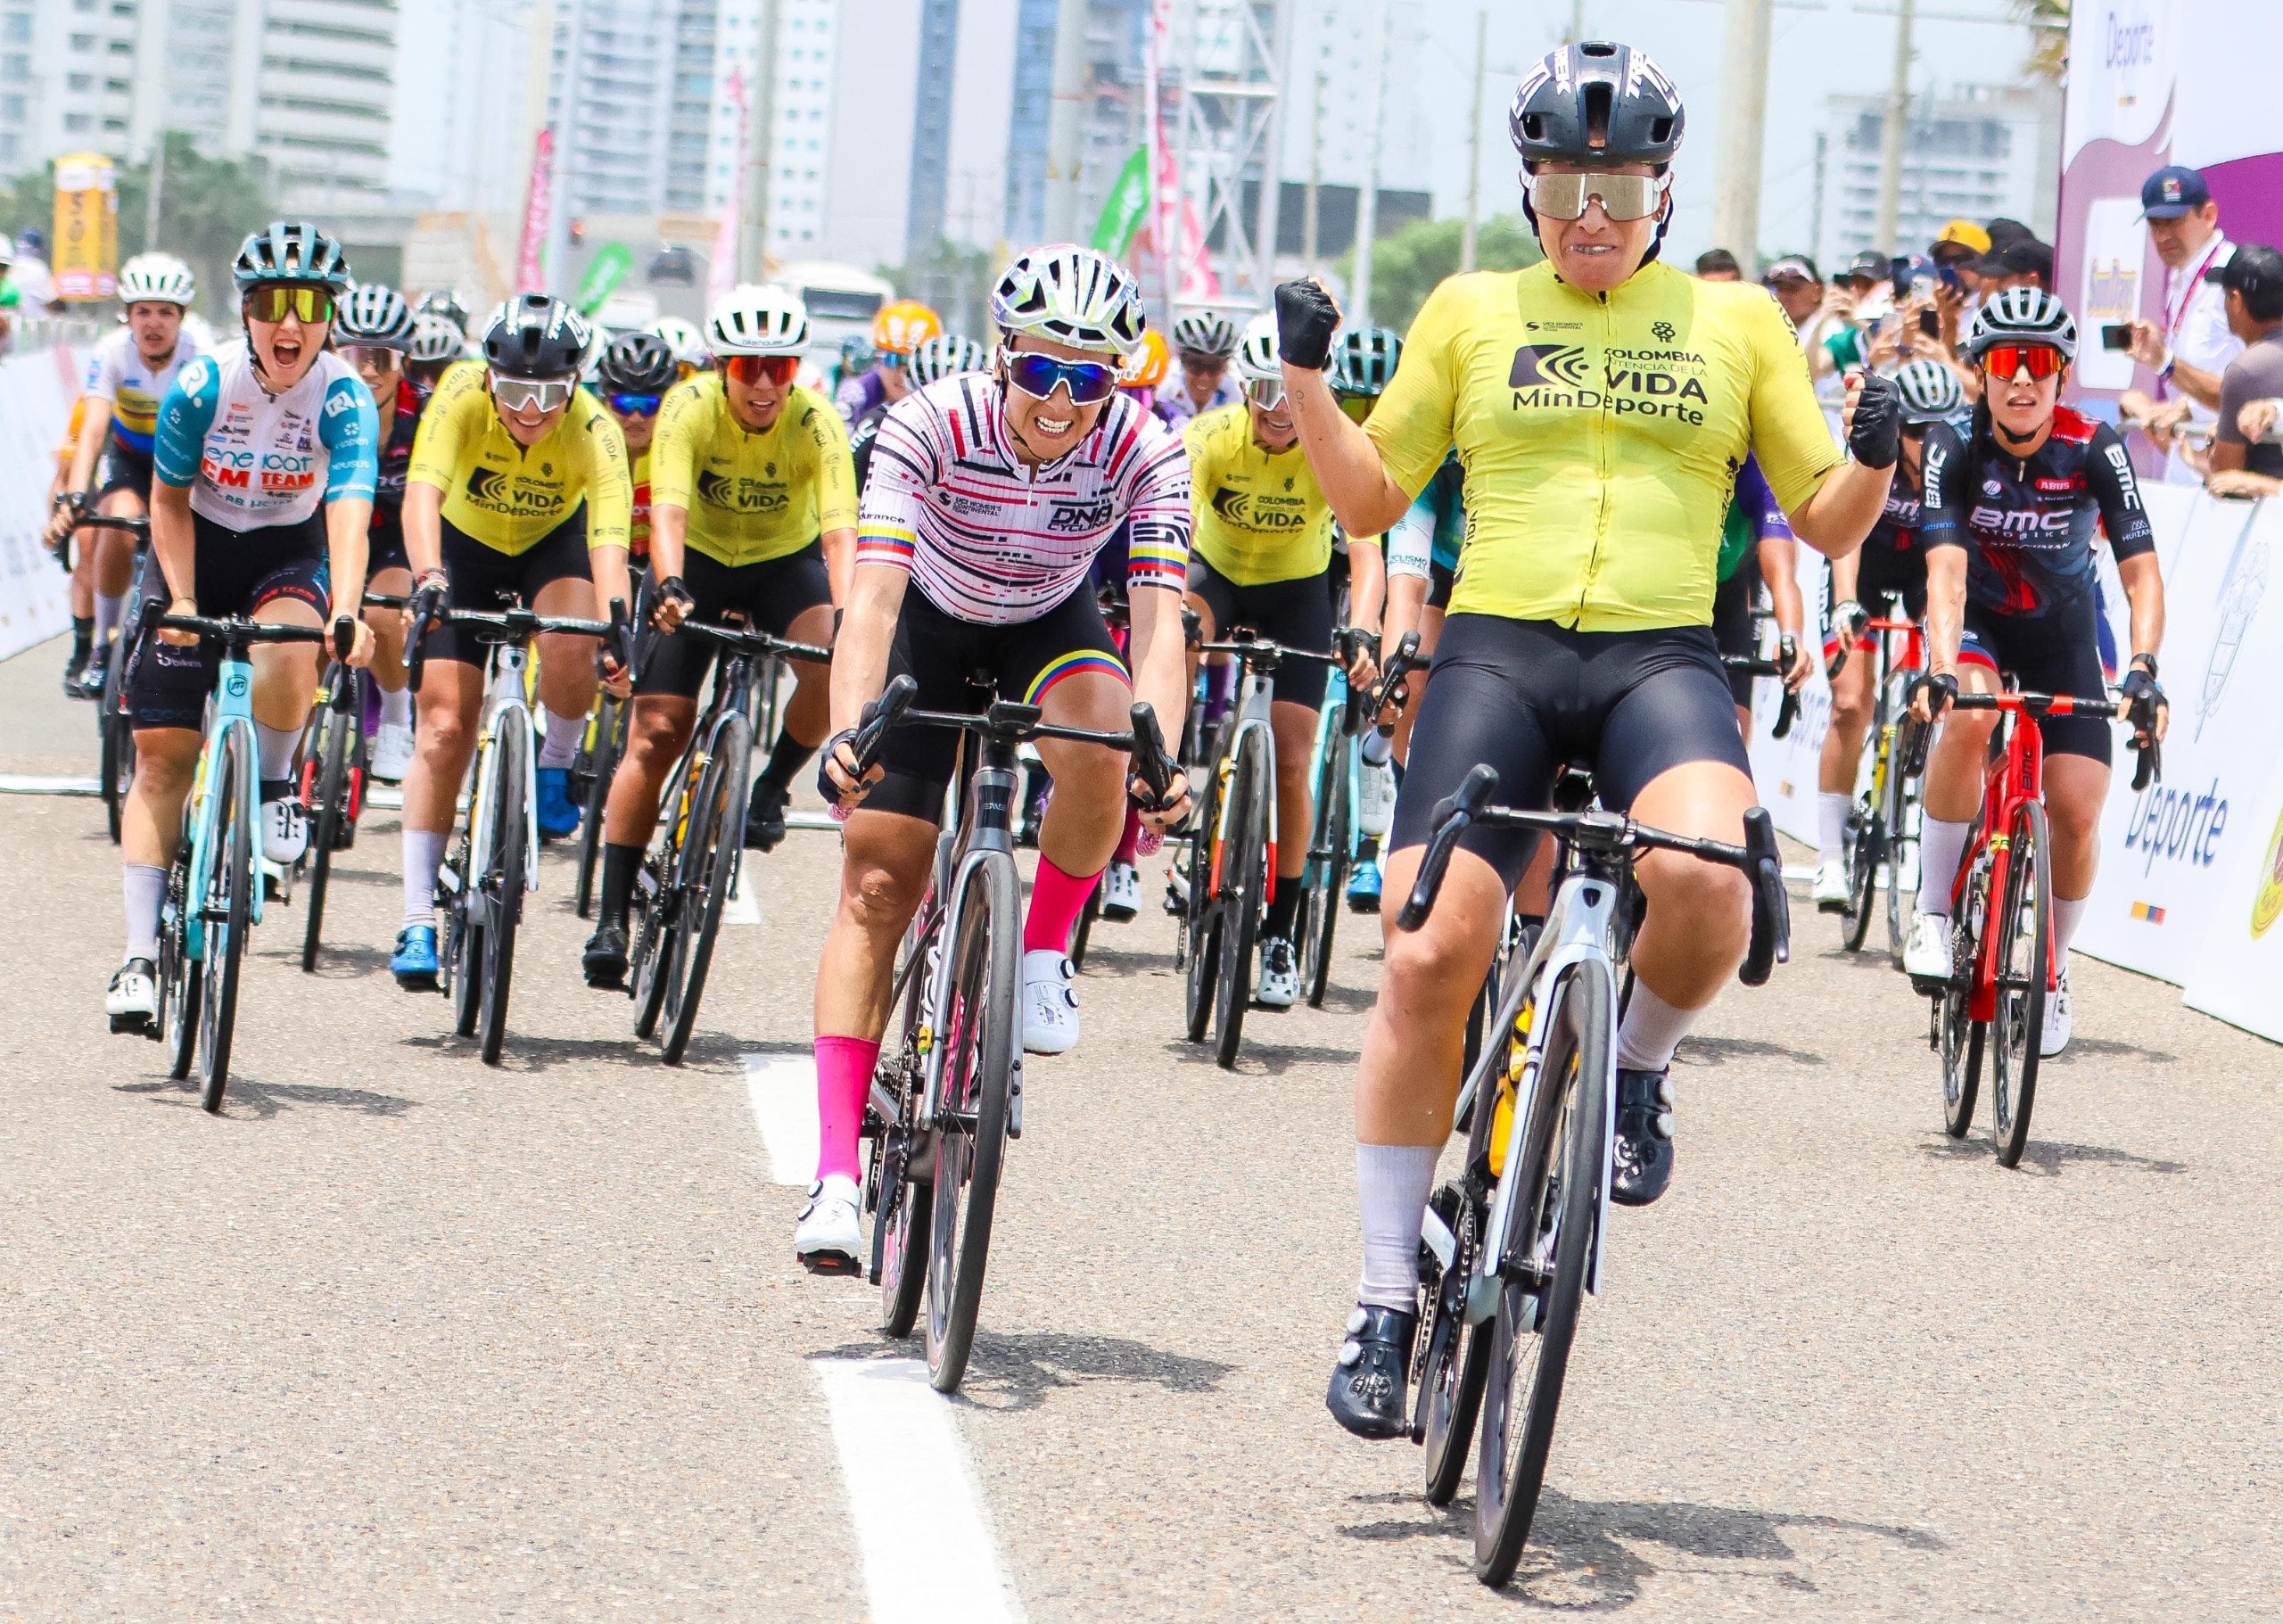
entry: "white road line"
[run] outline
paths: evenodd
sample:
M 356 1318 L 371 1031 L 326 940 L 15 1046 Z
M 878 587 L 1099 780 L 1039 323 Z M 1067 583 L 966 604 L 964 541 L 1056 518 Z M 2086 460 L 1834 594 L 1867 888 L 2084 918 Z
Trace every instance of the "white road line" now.
M 748 859 L 739 861 L 733 887 L 726 901 L 722 917 L 726 923 L 742 925 L 759 925 L 761 921 L 754 863 Z
M 918 1360 L 812 1359 L 811 1364 L 824 1391 L 861 1555 L 874 1624 L 1011 1624 L 1024 1617 L 1018 1598 L 999 1565 L 991 1528 L 952 1406 L 928 1387 L 925 1365 Z
M 77 796 L 95 796 L 101 795 L 102 786 L 97 778 L 18 774 L 0 774 L 0 794 L 50 795 Z
M 819 1150 L 814 1059 L 805 1056 L 748 1054 L 746 1058 L 747 1089 L 756 1123 L 769 1155 L 773 1183 L 806 1189 L 815 1180 Z

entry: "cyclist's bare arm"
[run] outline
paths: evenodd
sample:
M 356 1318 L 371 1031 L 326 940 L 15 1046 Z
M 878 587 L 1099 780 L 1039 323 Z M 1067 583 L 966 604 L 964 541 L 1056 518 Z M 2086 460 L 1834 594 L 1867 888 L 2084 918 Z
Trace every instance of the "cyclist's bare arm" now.
M 1364 430 L 1339 410 L 1325 372 L 1286 364 L 1282 367 L 1288 398 L 1293 405 L 1298 436 L 1310 467 L 1340 524 L 1352 536 L 1381 536 L 1403 518 L 1412 501 L 1387 474 L 1377 447 Z
M 2164 629 L 2165 609 L 2163 585 L 2156 554 L 2150 552 L 2115 561 L 2130 608 L 2131 654 L 2155 655 L 2160 650 Z
M 1381 630 L 1387 597 L 1387 572 L 1383 552 L 1378 539 L 1363 540 L 1350 540 L 1348 552 L 1350 573 L 1350 624 L 1376 636 Z
M 111 416 L 111 403 L 107 400 L 89 395 L 82 416 L 82 427 L 60 489 L 61 493 L 88 492 L 92 488 L 96 463 L 108 433 Z M 51 518 L 49 535 L 58 541 L 70 529 L 70 520 L 61 510 Z
M 1927 549 L 1925 558 L 1927 573 L 1926 647 L 1929 674 L 1957 674 L 1967 573 L 1966 550 L 1962 547 L 1944 546 Z M 1923 691 L 1912 699 L 1912 713 L 1923 721 L 1932 719 L 1928 701 Z
M 1390 571 L 1386 587 L 1387 601 L 1381 631 L 1383 650 L 1392 651 L 1406 633 L 1420 630 L 1422 615 L 1432 584 L 1430 577 Z
M 441 570 L 441 513 L 444 494 L 441 488 L 416 480 L 408 482 L 400 511 L 401 526 L 408 565 L 416 578 Z
M 325 510 L 334 618 L 348 620 L 355 629 L 348 664 L 359 667 L 370 664 L 374 646 L 372 631 L 357 610 L 362 603 L 367 571 L 372 502 L 368 498 L 342 496 L 326 503 Z M 154 491 L 164 487 L 154 481 Z
M 169 598 L 177 604 L 190 605 L 195 602 L 195 540 L 188 486 L 173 486 L 161 480 L 153 480 L 150 518 L 152 552 L 164 578 Z M 162 631 L 161 635 L 174 642 L 194 642 L 196 634 Z
M 1796 536 L 1831 559 L 1854 553 L 1883 515 L 1895 470 L 1894 465 L 1876 470 L 1850 459 L 1833 470 L 1801 509 L 1787 515 Z M 1847 403 L 1842 411 L 1842 440 L 1851 428 L 1855 403 L 1862 386 L 1859 374 L 1847 380 Z
M 684 572 L 688 514 L 685 507 L 657 502 L 651 511 L 650 567 L 654 580 L 661 581 L 681 576 Z M 678 622 L 680 616 L 677 611 L 666 629 Z M 660 609 L 666 607 L 662 599 Z
M 850 602 L 858 532 L 852 526 L 843 526 L 822 532 L 820 544 L 827 569 L 831 602 L 837 607 L 844 607 Z
M 863 707 L 879 696 L 886 683 L 890 650 L 901 606 L 911 573 L 897 566 L 872 564 L 854 566 L 850 597 L 830 670 L 831 727 L 835 734 L 859 727 Z

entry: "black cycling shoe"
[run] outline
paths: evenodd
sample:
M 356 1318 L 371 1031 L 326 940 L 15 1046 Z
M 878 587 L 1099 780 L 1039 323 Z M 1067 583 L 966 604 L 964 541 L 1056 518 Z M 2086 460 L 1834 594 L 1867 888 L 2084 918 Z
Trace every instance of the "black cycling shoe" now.
M 593 988 L 622 989 L 629 958 L 628 931 L 623 925 L 606 921 L 598 926 L 585 946 L 582 963 L 587 984 Z
M 1618 1075 L 1618 1114 L 1614 1141 L 1614 1177 L 1611 1196 L 1617 1204 L 1643 1207 L 1656 1200 L 1669 1186 L 1675 1162 L 1671 1138 L 1671 1092 L 1668 1071 L 1646 1071 L 1620 1068 Z
M 767 853 L 784 840 L 787 831 L 785 814 L 788 798 L 787 790 L 763 777 L 755 779 L 746 815 L 744 843 L 747 847 Z
M 1327 1394 L 1326 1405 L 1341 1426 L 1355 1435 L 1370 1439 L 1393 1439 L 1408 1435 L 1407 1401 L 1409 1369 L 1418 1321 L 1417 1314 L 1358 1303 L 1348 1321 L 1348 1340 L 1343 1343 Z

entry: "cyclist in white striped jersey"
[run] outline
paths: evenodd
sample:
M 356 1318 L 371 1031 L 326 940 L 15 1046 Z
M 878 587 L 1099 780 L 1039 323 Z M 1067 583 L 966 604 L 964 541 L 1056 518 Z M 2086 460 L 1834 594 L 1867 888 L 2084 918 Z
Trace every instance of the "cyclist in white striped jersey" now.
M 973 711 L 971 676 L 986 675 L 999 696 L 1035 705 L 1057 725 L 1123 732 L 1135 696 L 1153 704 L 1167 738 L 1178 738 L 1186 691 L 1180 607 L 1190 533 L 1188 464 L 1180 441 L 1116 387 L 1122 359 L 1141 344 L 1145 326 L 1134 278 L 1099 252 L 1066 243 L 1022 255 L 996 286 L 991 309 L 1001 334 L 992 373 L 948 377 L 896 402 L 882 421 L 861 507 L 854 581 L 831 672 L 834 738 L 826 748 L 820 786 L 848 809 L 841 895 L 815 981 L 820 1123 L 819 1183 L 795 1232 L 795 1255 L 814 1268 L 853 1267 L 859 1246 L 857 1142 L 867 1090 L 878 1059 L 897 947 L 927 885 L 957 737 L 936 729 L 900 729 L 861 785 L 848 740 L 892 673 L 913 677 L 920 709 Z M 1078 1035 L 1067 950 L 1072 929 L 1123 832 L 1128 790 L 1126 759 L 1102 747 L 1042 739 L 1037 746 L 1055 780 L 1024 932 L 1023 1043 L 1032 1052 L 1061 1053 Z M 1088 573 L 1096 554 L 1130 520 L 1131 680 L 1097 607 Z M 1144 815 L 1162 828 L 1184 810 L 1185 788 L 1177 782 L 1168 808 Z

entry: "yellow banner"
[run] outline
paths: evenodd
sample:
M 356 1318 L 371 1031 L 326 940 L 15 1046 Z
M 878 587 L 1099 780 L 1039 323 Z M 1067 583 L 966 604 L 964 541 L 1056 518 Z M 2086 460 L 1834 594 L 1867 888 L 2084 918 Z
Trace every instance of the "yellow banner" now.
M 112 298 L 116 290 L 118 192 L 112 161 L 102 153 L 84 153 L 62 156 L 55 160 L 55 192 L 53 269 L 57 297 L 62 300 L 95 301 Z

